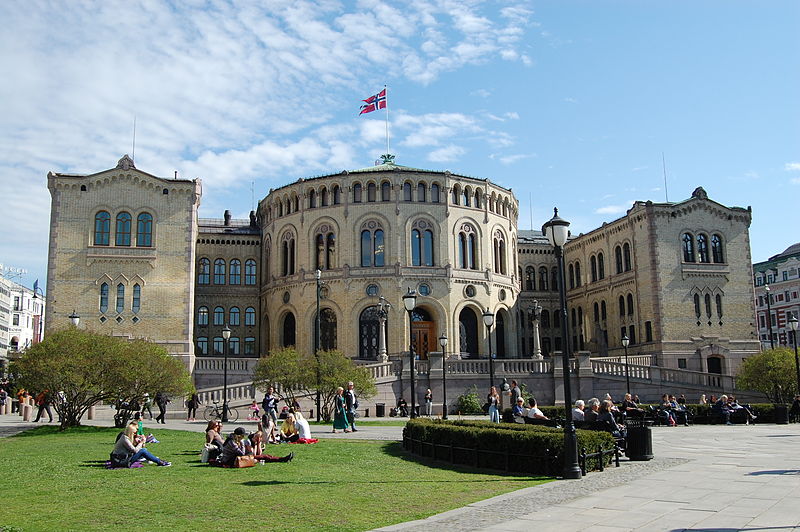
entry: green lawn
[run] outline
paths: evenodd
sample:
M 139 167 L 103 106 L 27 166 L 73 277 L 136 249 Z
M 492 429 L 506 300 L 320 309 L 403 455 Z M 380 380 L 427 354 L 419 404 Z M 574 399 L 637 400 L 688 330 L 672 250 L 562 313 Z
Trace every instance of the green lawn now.
M 405 455 L 399 443 L 350 440 L 322 440 L 317 445 L 271 445 L 267 451 L 280 456 L 294 450 L 296 457 L 293 462 L 268 464 L 240 470 L 209 467 L 199 462 L 198 453 L 203 434 L 159 429 L 155 434 L 161 443 L 147 446 L 158 456 L 174 463 L 169 469 L 150 465 L 137 469 L 108 470 L 104 467 L 118 430 L 109 428 L 83 427 L 60 433 L 53 427 L 41 427 L 13 437 L 0 439 L 0 476 L 6 489 L 0 509 L 0 529 L 43 530 L 83 530 L 121 527 L 148 530 L 164 529 L 181 530 L 248 528 L 315 530 L 363 530 L 421 518 L 503 493 L 544 482 L 549 479 L 479 472 L 468 468 L 446 467 L 434 462 L 419 462 Z

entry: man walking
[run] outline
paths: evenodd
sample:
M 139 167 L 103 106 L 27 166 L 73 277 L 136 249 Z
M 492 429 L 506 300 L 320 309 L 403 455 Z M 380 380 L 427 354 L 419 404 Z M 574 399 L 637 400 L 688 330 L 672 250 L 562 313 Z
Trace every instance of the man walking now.
M 38 394 L 36 398 L 36 402 L 39 408 L 36 418 L 33 422 L 39 422 L 43 412 L 46 411 L 49 418 L 48 422 L 52 422 L 53 418 L 52 413 L 50 408 L 51 398 L 49 390 L 45 390 Z
M 159 414 L 156 418 L 156 422 L 159 423 L 166 424 L 165 417 L 168 402 L 170 402 L 165 393 L 157 392 L 155 399 L 156 404 L 159 409 Z
M 262 420 L 264 427 L 268 427 L 268 419 L 271 419 L 273 426 L 277 426 L 277 410 L 279 398 L 274 393 L 274 387 L 269 386 L 262 402 L 262 408 L 263 412 L 262 416 Z
M 511 404 L 516 405 L 519 398 L 521 398 L 521 391 L 517 384 L 517 380 L 511 380 Z
M 347 390 L 345 393 L 346 412 L 348 420 L 353 432 L 357 431 L 355 424 L 356 411 L 359 405 L 354 389 L 354 383 L 350 381 L 347 386 Z

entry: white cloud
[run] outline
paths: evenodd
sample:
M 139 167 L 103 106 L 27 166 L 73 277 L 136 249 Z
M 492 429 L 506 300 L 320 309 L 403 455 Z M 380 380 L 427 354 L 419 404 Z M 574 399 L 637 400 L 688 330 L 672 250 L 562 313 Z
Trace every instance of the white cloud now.
M 800 171 L 800 163 L 796 162 L 792 162 L 790 163 L 786 163 L 784 167 L 785 171 Z
M 791 180 L 790 178 L 790 183 L 796 185 L 800 185 L 800 178 L 792 178 Z
M 574 98 L 570 97 L 566 97 L 562 100 L 565 102 L 570 103 L 578 103 L 578 100 Z
M 427 158 L 429 161 L 438 163 L 451 162 L 458 160 L 466 151 L 464 148 L 454 145 L 450 145 L 430 152 Z
M 594 212 L 595 214 L 618 215 L 626 213 L 628 209 L 630 209 L 634 202 L 633 200 L 626 203 L 615 205 L 608 205 L 597 208 Z
M 506 165 L 510 165 L 522 160 L 538 157 L 536 153 L 529 153 L 527 154 L 516 154 L 500 156 L 495 154 L 491 154 L 488 158 L 498 160 L 501 164 Z

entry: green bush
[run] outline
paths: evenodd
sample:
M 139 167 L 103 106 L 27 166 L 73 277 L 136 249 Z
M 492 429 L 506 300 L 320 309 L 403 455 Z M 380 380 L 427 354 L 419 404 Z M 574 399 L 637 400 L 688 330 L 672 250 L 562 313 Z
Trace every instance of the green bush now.
M 511 471 L 554 476 L 560 472 L 563 463 L 564 445 L 564 430 L 532 425 L 510 424 L 494 424 L 487 421 L 475 421 L 467 420 L 447 421 L 419 418 L 409 421 L 404 429 L 404 440 L 408 449 L 416 454 L 450 461 L 456 464 L 465 464 L 480 468 L 503 469 Z M 610 434 L 604 432 L 577 430 L 578 450 L 586 449 L 589 454 L 599 449 L 613 449 L 614 439 Z M 591 470 L 599 467 L 599 460 L 588 460 L 587 469 Z M 605 464 L 610 463 L 611 457 L 605 457 Z M 415 440 L 421 443 L 410 443 L 407 438 Z
M 459 395 L 456 402 L 457 410 L 460 414 L 483 414 L 482 404 L 478 396 L 477 389 L 474 385 L 470 390 L 466 390 L 463 394 Z

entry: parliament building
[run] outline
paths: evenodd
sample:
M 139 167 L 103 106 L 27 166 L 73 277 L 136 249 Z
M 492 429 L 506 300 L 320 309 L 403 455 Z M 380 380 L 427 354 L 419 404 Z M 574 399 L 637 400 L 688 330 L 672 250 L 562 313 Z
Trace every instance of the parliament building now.
M 112 169 L 90 174 L 48 173 L 48 187 L 52 196 L 47 283 L 46 325 L 50 329 L 67 326 L 71 312 L 79 313 L 82 327 L 124 337 L 143 337 L 161 344 L 193 371 L 198 361 L 223 355 L 223 327 L 230 327 L 229 356 L 253 360 L 286 345 L 311 353 L 315 346 L 319 273 L 321 349 L 337 349 L 362 362 L 408 355 L 410 326 L 416 353 L 423 359 L 439 348 L 438 336 L 447 334 L 450 357 L 486 358 L 490 346 L 481 315 L 488 310 L 496 316 L 491 331 L 492 351 L 499 358 L 549 357 L 562 348 L 555 253 L 540 231 L 518 230 L 519 203 L 512 191 L 489 180 L 397 165 L 390 156 L 376 166 L 299 180 L 269 192 L 245 220 L 233 219 L 227 210 L 220 219 L 199 218 L 202 181 L 156 177 L 138 169 L 127 155 Z M 565 247 L 569 328 L 573 348 L 600 356 L 622 355 L 622 336 L 630 338 L 629 354 L 652 355 L 660 366 L 731 375 L 744 357 L 758 351 L 749 238 L 750 209 L 720 205 L 698 187 L 689 199 L 675 203 L 635 202 L 625 215 L 585 234 L 573 235 Z M 401 298 L 409 290 L 417 291 L 417 306 L 409 318 Z

